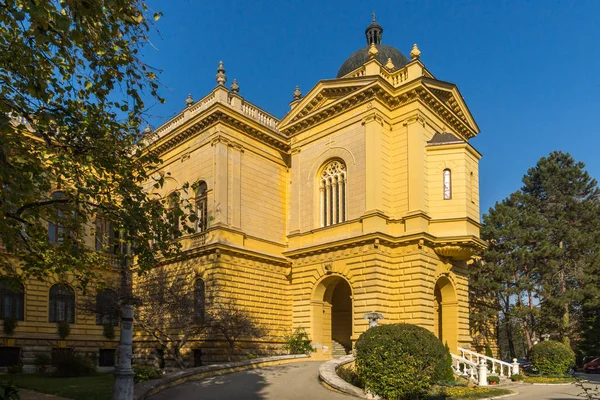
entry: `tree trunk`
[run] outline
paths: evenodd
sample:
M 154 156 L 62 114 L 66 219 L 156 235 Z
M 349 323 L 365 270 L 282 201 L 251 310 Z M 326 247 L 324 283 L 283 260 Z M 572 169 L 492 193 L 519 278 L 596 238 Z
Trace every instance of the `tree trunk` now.
M 234 348 L 234 343 L 233 341 L 229 341 L 229 345 L 228 360 L 230 363 L 232 360 L 232 359 Z

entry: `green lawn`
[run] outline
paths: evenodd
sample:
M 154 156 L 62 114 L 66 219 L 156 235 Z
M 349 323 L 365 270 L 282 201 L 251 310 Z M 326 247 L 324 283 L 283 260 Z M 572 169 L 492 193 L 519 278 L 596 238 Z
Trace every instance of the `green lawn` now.
M 74 377 L 70 378 L 52 377 L 48 375 L 29 374 L 0 375 L 0 380 L 7 381 L 12 381 L 16 386 L 33 390 L 44 393 L 52 394 L 78 400 L 103 400 L 110 399 L 112 395 L 112 388 L 115 377 L 111 374 L 99 374 L 87 377 Z

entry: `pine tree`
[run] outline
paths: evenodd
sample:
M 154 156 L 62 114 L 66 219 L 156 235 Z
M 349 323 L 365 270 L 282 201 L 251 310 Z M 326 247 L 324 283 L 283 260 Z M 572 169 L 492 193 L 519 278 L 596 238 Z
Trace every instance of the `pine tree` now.
M 588 175 L 582 162 L 576 162 L 568 153 L 554 152 L 543 158 L 523 177 L 523 187 L 508 198 L 497 204 L 483 217 L 482 238 L 488 241 L 489 247 L 483 255 L 482 268 L 472 273 L 472 292 L 475 296 L 473 302 L 486 293 L 496 293 L 495 303 L 499 312 L 499 329 L 503 329 L 512 356 L 514 352 L 515 338 L 511 338 L 515 331 L 511 327 L 516 322 L 522 324 L 522 332 L 528 348 L 532 346 L 534 338 L 540 338 L 541 334 L 547 333 L 567 343 L 572 339 L 583 339 L 582 346 L 593 339 L 596 325 L 600 324 L 596 311 L 599 303 L 598 268 L 599 262 L 598 253 L 600 242 L 600 191 L 597 187 L 597 182 Z

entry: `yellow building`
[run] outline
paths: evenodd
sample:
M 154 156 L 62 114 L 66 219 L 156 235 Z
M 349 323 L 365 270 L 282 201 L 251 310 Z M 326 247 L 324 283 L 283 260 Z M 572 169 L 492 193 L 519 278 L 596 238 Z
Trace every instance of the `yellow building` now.
M 459 347 L 470 347 L 467 270 L 472 256 L 485 246 L 479 238 L 478 152 L 468 143 L 480 131 L 455 84 L 437 80 L 420 60 L 420 52 L 415 44 L 408 59 L 399 50 L 381 43 L 383 28 L 375 20 L 366 30 L 367 45 L 350 56 L 342 65 L 336 77 L 319 81 L 304 97 L 296 87 L 288 114 L 281 120 L 245 100 L 235 79 L 229 88 L 222 62 L 217 71 L 217 87 L 198 102 L 189 97 L 182 112 L 153 131 L 148 148 L 164 160 L 158 172 L 166 178 L 166 185 L 155 193 L 162 197 L 177 191 L 185 182 L 198 184 L 198 192 L 181 195 L 195 204 L 199 218 L 196 233 L 182 239 L 186 259 L 175 267 L 179 273 L 191 274 L 193 279 L 215 279 L 224 295 L 236 296 L 242 305 L 271 330 L 265 346 L 280 344 L 282 334 L 298 327 L 306 328 L 320 357 L 348 352 L 369 323 L 362 317 L 373 310 L 384 314 L 384 323 L 409 322 L 429 328 L 455 351 Z M 189 349 L 201 349 L 209 361 L 214 343 L 191 343 Z M 136 344 L 137 348 L 151 346 L 141 334 Z

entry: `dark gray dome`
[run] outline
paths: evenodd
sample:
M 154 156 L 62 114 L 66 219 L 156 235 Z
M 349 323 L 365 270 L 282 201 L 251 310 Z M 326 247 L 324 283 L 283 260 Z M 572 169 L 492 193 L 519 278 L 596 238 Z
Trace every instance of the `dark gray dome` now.
M 393 64 L 396 69 L 400 68 L 406 65 L 410 62 L 399 50 L 393 47 L 381 44 L 375 44 L 375 45 L 379 52 L 376 58 L 383 66 L 387 63 L 388 58 L 391 58 Z M 348 57 L 339 70 L 337 74 L 336 78 L 340 78 L 352 71 L 360 67 L 371 59 L 368 54 L 369 46 L 365 47 L 360 49 Z

